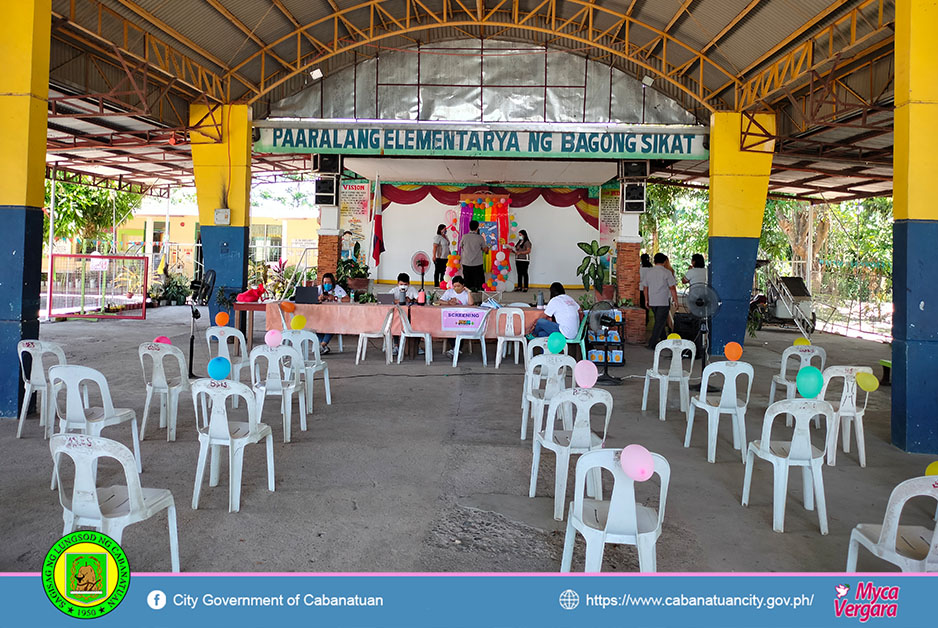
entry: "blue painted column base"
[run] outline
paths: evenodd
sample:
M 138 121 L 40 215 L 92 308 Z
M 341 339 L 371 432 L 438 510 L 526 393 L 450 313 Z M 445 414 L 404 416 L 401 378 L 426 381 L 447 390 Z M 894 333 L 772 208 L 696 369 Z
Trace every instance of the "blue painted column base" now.
M 17 343 L 23 339 L 37 339 L 39 334 L 39 306 L 43 233 L 43 215 L 41 209 L 21 206 L 0 206 L 3 227 L 0 231 L 0 254 L 4 260 L 0 267 L 0 369 L 0 417 L 9 418 L 18 416 L 23 390 L 17 352 Z
M 712 318 L 710 330 L 710 355 L 722 355 L 724 345 L 732 341 L 744 344 L 759 238 L 729 237 L 709 237 L 709 278 L 711 287 L 716 291 L 722 302 L 720 310 L 716 316 Z
M 934 279 L 933 262 L 935 246 L 938 241 L 938 221 L 912 220 L 897 220 L 894 224 L 894 249 L 893 282 L 894 306 L 892 358 L 892 442 L 907 452 L 938 454 L 938 387 L 935 382 L 938 371 L 938 283 Z
M 228 294 L 236 294 L 245 290 L 247 279 L 247 271 L 249 227 L 215 226 L 202 226 L 200 230 L 202 247 L 203 263 L 206 271 L 214 270 L 216 274 L 215 289 L 208 302 L 211 322 L 219 311 L 224 311 L 216 302 L 216 296 L 219 290 L 223 290 Z

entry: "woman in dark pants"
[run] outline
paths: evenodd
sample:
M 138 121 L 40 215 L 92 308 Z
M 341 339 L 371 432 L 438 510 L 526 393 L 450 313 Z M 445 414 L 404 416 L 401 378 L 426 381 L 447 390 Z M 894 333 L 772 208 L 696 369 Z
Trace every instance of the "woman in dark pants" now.
M 516 291 L 520 291 L 527 292 L 529 287 L 529 277 L 528 272 L 530 261 L 530 255 L 532 248 L 532 244 L 528 237 L 526 230 L 519 230 L 519 238 L 515 248 L 517 276 L 517 280 Z
M 446 266 L 450 252 L 450 243 L 446 235 L 446 225 L 440 224 L 437 228 L 432 247 L 432 256 L 434 260 L 434 287 L 440 287 L 440 283 L 445 277 Z
M 640 270 L 640 285 L 644 282 L 646 270 L 653 267 L 651 261 L 649 254 L 645 253 L 640 256 L 641 263 Z M 639 290 L 640 301 L 639 306 L 644 309 L 646 313 L 645 316 L 646 323 L 647 325 L 649 310 L 645 302 L 644 290 Z

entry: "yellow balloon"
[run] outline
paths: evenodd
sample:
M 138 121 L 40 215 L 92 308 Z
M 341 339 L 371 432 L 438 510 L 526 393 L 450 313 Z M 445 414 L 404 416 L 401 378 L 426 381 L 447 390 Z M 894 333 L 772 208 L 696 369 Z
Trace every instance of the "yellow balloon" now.
M 878 379 L 870 373 L 861 372 L 856 375 L 857 385 L 866 392 L 872 392 L 878 389 L 879 385 Z
M 803 337 L 799 337 L 794 340 L 793 345 L 796 346 L 804 346 L 811 345 L 811 341 L 808 339 Z
M 669 340 L 677 340 L 682 339 L 680 335 L 676 333 L 672 333 L 667 336 L 668 341 Z
M 925 474 L 927 476 L 934 475 L 938 475 L 938 461 L 936 461 L 931 463 L 926 467 Z
M 306 319 L 304 315 L 295 315 L 291 321 L 291 328 L 295 330 L 301 330 L 305 328 L 306 323 Z

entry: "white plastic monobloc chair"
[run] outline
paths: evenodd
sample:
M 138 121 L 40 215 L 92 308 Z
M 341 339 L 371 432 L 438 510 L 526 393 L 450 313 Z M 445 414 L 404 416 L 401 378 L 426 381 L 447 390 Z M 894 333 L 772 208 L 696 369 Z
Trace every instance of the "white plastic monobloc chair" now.
M 818 398 L 825 399 L 829 386 L 834 380 L 843 379 L 843 387 L 841 397 L 838 403 L 832 405 L 835 411 L 827 430 L 827 461 L 830 466 L 836 465 L 837 442 L 839 432 L 842 431 L 842 446 L 845 453 L 850 452 L 850 426 L 853 425 L 856 433 L 857 449 L 860 467 L 866 467 L 865 441 L 863 420 L 870 393 L 865 393 L 863 406 L 858 408 L 858 387 L 855 376 L 860 372 L 872 374 L 871 367 L 849 366 L 831 366 L 823 371 L 823 388 Z
M 773 531 L 784 532 L 784 523 L 789 467 L 802 467 L 804 502 L 806 510 L 813 510 L 816 499 L 821 535 L 829 534 L 822 474 L 824 452 L 812 445 L 810 435 L 810 422 L 817 415 L 824 415 L 829 421 L 834 412 L 831 405 L 823 400 L 809 399 L 795 399 L 776 402 L 769 406 L 765 412 L 761 438 L 748 444 L 742 500 L 742 505 L 747 506 L 749 502 L 752 472 L 755 457 L 771 462 L 773 466 L 774 479 L 773 500 Z M 774 421 L 780 414 L 787 414 L 794 416 L 794 431 L 791 441 L 772 440 L 771 433 Z
M 570 504 L 561 567 L 561 572 L 570 572 L 576 532 L 583 535 L 586 545 L 585 572 L 600 573 L 605 544 L 625 544 L 637 546 L 640 572 L 656 572 L 656 543 L 661 534 L 670 479 L 670 468 L 666 459 L 658 453 L 651 453 L 654 464 L 654 472 L 660 480 L 658 510 L 637 504 L 635 494 L 635 482 L 625 474 L 620 464 L 621 449 L 600 449 L 583 454 L 577 462 L 576 468 L 574 501 Z M 591 474 L 602 469 L 609 471 L 614 480 L 610 501 L 585 497 L 587 481 Z
M 814 345 L 804 345 L 802 346 L 792 346 L 785 349 L 782 354 L 780 372 L 772 377 L 769 399 L 769 404 L 774 402 L 778 386 L 784 387 L 785 393 L 785 399 L 795 399 L 797 387 L 795 377 L 802 368 L 812 365 L 812 362 L 818 362 L 817 367 L 823 372 L 826 361 L 826 351 L 821 347 Z M 792 371 L 788 369 L 789 360 L 798 360 L 797 368 Z M 792 417 L 788 416 L 786 420 L 786 425 L 791 427 Z M 818 418 L 817 426 L 820 427 Z
M 413 330 L 408 317 L 398 305 L 395 309 L 401 321 L 402 329 L 400 336 L 397 363 L 400 364 L 403 357 L 405 346 L 405 342 L 407 338 L 415 338 L 423 340 L 425 352 L 425 364 L 429 366 L 432 361 L 432 343 L 431 334 L 427 332 L 418 332 Z
M 923 526 L 900 525 L 900 517 L 905 504 L 914 497 L 925 496 L 938 500 L 938 479 L 934 476 L 924 476 L 906 480 L 895 487 L 889 498 L 884 519 L 882 524 L 858 524 L 851 533 L 848 552 L 846 572 L 856 572 L 859 545 L 863 546 L 876 556 L 899 567 L 902 572 L 938 572 L 938 537 L 933 530 Z
M 208 328 L 205 333 L 208 350 L 208 359 L 210 360 L 215 357 L 223 357 L 231 363 L 231 369 L 227 379 L 233 381 L 241 381 L 241 370 L 246 369 L 250 370 L 249 356 L 245 354 L 247 347 L 244 335 L 237 328 L 226 326 L 214 326 Z M 236 358 L 232 356 L 232 352 L 229 344 L 229 340 L 237 340 L 240 353 Z M 213 351 L 213 340 L 217 347 L 217 351 Z M 233 403 L 237 404 L 239 399 L 235 398 Z
M 203 403 L 203 413 L 200 422 L 197 410 L 197 423 L 200 447 L 192 504 L 192 509 L 197 509 L 206 462 L 210 448 L 212 457 L 209 483 L 212 487 L 217 486 L 219 479 L 220 447 L 229 447 L 229 512 L 239 512 L 244 447 L 266 440 L 268 490 L 274 492 L 275 486 L 272 431 L 270 427 L 260 421 L 260 414 L 254 393 L 246 384 L 224 380 L 199 379 L 192 384 L 193 405 L 198 406 L 198 396 L 208 397 L 209 403 Z M 246 403 L 247 421 L 236 422 L 228 419 L 226 404 L 227 399 L 240 396 Z M 210 407 L 210 416 L 205 416 L 205 407 Z
M 139 345 L 138 352 L 146 386 L 146 397 L 142 420 L 140 435 L 141 440 L 145 439 L 146 429 L 153 393 L 159 394 L 159 428 L 167 427 L 167 441 L 175 441 L 178 411 L 179 395 L 190 390 L 186 363 L 184 355 L 180 349 L 172 345 L 152 342 L 146 342 Z M 180 378 L 171 384 L 168 376 L 165 361 L 171 363 L 175 362 Z M 147 360 L 151 361 L 149 371 L 146 364 Z
M 741 452 L 741 460 L 745 462 L 745 447 L 746 443 L 745 416 L 750 397 L 754 368 L 748 363 L 736 361 L 721 361 L 711 363 L 705 367 L 702 374 L 700 395 L 691 399 L 687 414 L 687 426 L 684 447 L 690 447 L 695 410 L 699 407 L 708 414 L 708 445 L 707 458 L 709 463 L 714 463 L 720 414 L 727 414 L 731 416 L 733 432 L 733 447 Z M 707 393 L 710 378 L 715 374 L 723 374 L 723 383 L 719 398 Z M 741 376 L 746 377 L 745 396 L 740 396 L 741 389 L 736 380 Z
M 518 308 L 503 307 L 496 310 L 495 321 L 497 334 L 496 355 L 496 370 L 500 365 L 501 361 L 508 348 L 513 346 L 515 363 L 519 364 L 519 355 L 527 355 L 524 325 L 524 311 Z
M 319 338 L 317 334 L 307 330 L 289 330 L 283 333 L 283 342 L 297 349 L 302 357 L 305 365 L 302 375 L 306 388 L 306 407 L 309 412 L 313 412 L 314 390 L 314 379 L 316 373 L 322 373 L 327 405 L 331 405 L 331 390 L 328 363 L 321 359 Z
M 549 354 L 547 347 L 548 337 L 537 337 L 526 341 L 525 352 L 525 369 L 527 370 L 532 359 L 538 351 L 542 354 Z M 528 391 L 528 379 L 525 375 L 523 387 L 522 402 L 522 409 L 526 408 L 526 398 Z M 567 346 L 565 343 L 562 353 L 568 356 Z
M 63 349 L 57 344 L 52 342 L 36 340 L 23 340 L 18 342 L 17 348 L 25 390 L 16 434 L 16 438 L 21 438 L 23 427 L 31 398 L 34 393 L 38 396 L 39 420 L 39 426 L 43 428 L 43 437 L 48 438 L 54 427 L 54 393 L 48 383 L 46 358 L 53 358 L 58 366 L 67 364 Z M 26 355 L 30 356 L 31 362 L 30 371 L 27 376 L 25 360 Z
M 382 350 L 385 352 L 386 364 L 390 365 L 392 360 L 392 352 L 393 344 L 391 340 L 391 332 L 392 322 L 395 309 L 390 307 L 380 330 L 373 332 L 363 332 L 359 334 L 358 344 L 356 354 L 356 366 L 360 361 L 364 361 L 367 349 L 368 339 L 383 339 L 383 345 Z
M 252 383 L 257 401 L 257 410 L 258 420 L 262 419 L 264 403 L 267 396 L 277 396 L 281 398 L 280 408 L 283 418 L 283 434 L 285 443 L 291 442 L 292 416 L 292 402 L 294 393 L 298 394 L 301 431 L 307 431 L 307 418 L 306 395 L 301 379 L 303 359 L 299 352 L 293 347 L 282 344 L 274 347 L 263 345 L 255 347 L 251 352 L 250 356 Z
M 543 416 L 545 408 L 555 394 L 561 390 L 572 386 L 574 369 L 577 362 L 572 356 L 546 353 L 532 357 L 528 362 L 525 375 L 525 383 L 522 410 L 521 440 L 526 439 L 527 425 L 529 417 L 533 417 L 535 430 L 537 429 Z
M 687 414 L 689 399 L 689 381 L 696 354 L 696 345 L 691 340 L 673 339 L 660 341 L 656 346 L 652 368 L 646 370 L 644 382 L 642 405 L 642 411 L 646 411 L 650 384 L 653 379 L 658 381 L 659 387 L 659 418 L 661 422 L 665 420 L 669 383 L 673 382 L 678 384 L 681 411 Z M 670 352 L 670 364 L 667 371 L 661 371 L 661 359 L 664 352 Z M 684 369 L 684 351 L 689 352 L 688 370 Z
M 142 488 L 133 455 L 124 445 L 106 438 L 77 434 L 58 434 L 50 439 L 50 448 L 54 461 L 65 455 L 73 460 L 75 472 L 72 494 L 63 489 L 59 491 L 59 498 L 63 511 L 63 536 L 80 527 L 91 527 L 120 543 L 124 527 L 148 519 L 163 509 L 167 509 L 172 572 L 180 572 L 175 504 L 172 494 L 168 489 Z M 123 470 L 126 484 L 99 488 L 95 485 L 97 462 L 100 458 L 112 458 L 119 462 Z M 57 463 L 55 471 L 59 487 L 65 487 L 62 466 Z
M 569 464 L 571 455 L 582 454 L 602 447 L 611 418 L 613 401 L 610 392 L 600 389 L 571 388 L 560 391 L 551 398 L 546 421 L 543 425 L 535 424 L 529 497 L 535 497 L 541 448 L 555 452 L 556 460 L 554 507 L 554 519 L 560 521 L 563 516 Z M 590 410 L 597 405 L 604 406 L 605 410 L 602 437 L 591 431 Z M 596 499 L 601 498 L 601 481 L 598 467 L 587 489 Z M 562 405 L 571 409 L 563 415 L 563 429 L 555 429 Z
M 135 411 L 130 408 L 114 408 L 107 381 L 102 373 L 89 367 L 76 365 L 58 365 L 50 368 L 49 375 L 50 384 L 56 391 L 60 386 L 65 388 L 65 404 L 64 408 L 56 402 L 56 412 L 61 433 L 77 432 L 92 436 L 99 436 L 104 428 L 129 422 L 131 426 L 133 450 L 137 465 L 137 471 L 142 473 L 142 467 L 138 429 Z M 90 407 L 88 400 L 88 387 L 96 388 L 103 404 L 99 407 Z M 54 471 L 52 481 L 52 489 L 56 487 L 56 476 Z
M 471 333 L 460 333 L 456 335 L 453 353 L 453 368 L 457 367 L 462 342 L 469 342 L 475 340 L 480 342 L 483 365 L 487 366 L 486 332 L 490 316 L 492 309 L 486 309 L 481 322 L 477 328 Z

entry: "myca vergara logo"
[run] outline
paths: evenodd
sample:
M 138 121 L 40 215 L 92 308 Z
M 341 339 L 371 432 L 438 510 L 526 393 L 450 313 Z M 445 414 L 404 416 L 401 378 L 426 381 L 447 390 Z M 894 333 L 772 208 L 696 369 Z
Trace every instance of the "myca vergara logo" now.
M 123 551 L 114 539 L 95 531 L 79 531 L 68 534 L 55 543 L 46 556 L 42 568 L 42 580 L 44 589 L 52 604 L 67 615 L 78 618 L 90 618 L 103 616 L 116 608 L 127 593 L 130 577 L 129 563 Z
M 866 622 L 872 618 L 880 618 L 884 617 L 893 618 L 897 617 L 900 587 L 896 586 L 877 586 L 870 582 L 857 582 L 854 599 L 850 599 L 848 595 L 850 587 L 847 583 L 835 586 L 836 597 L 834 604 L 835 617 L 858 618 L 861 623 Z

